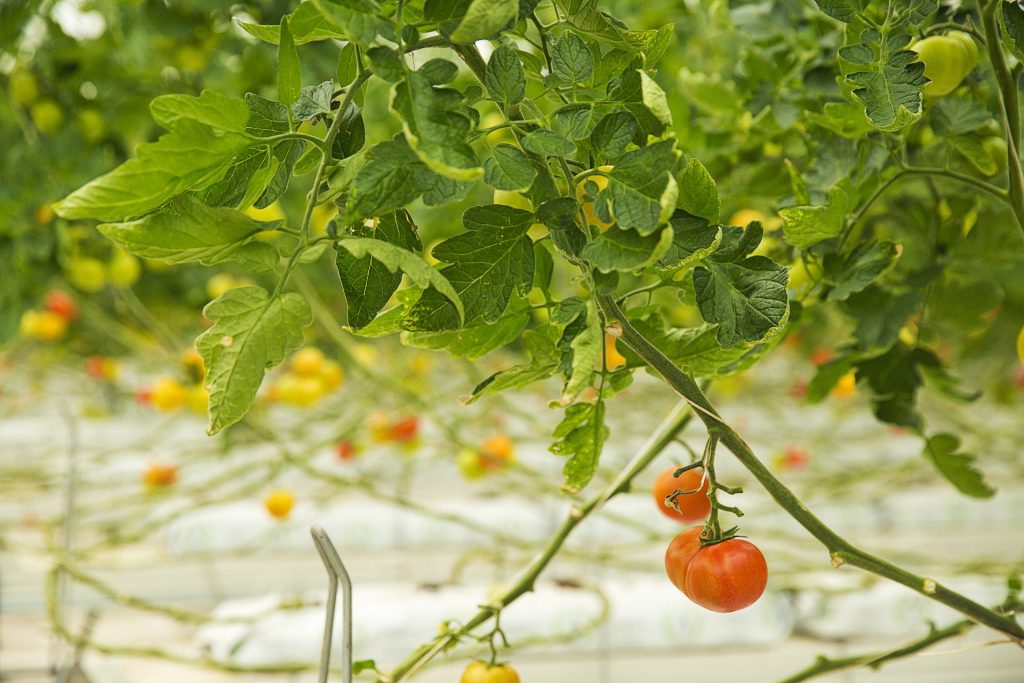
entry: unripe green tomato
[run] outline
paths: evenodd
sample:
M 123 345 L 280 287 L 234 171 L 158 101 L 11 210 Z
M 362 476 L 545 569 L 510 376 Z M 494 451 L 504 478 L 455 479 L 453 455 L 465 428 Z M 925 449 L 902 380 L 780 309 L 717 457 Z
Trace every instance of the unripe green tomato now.
M 1005 172 L 1007 168 L 1007 145 L 1005 139 L 1000 136 L 992 136 L 983 140 L 983 147 L 995 162 L 998 168 L 999 173 Z
M 946 95 L 958 87 L 962 81 L 974 68 L 977 62 L 977 48 L 970 37 L 960 32 L 951 32 L 950 34 L 931 36 L 915 43 L 910 48 L 918 54 L 919 60 L 925 64 L 924 75 L 932 81 L 921 88 L 924 96 L 935 97 Z
M 484 467 L 479 453 L 469 448 L 460 450 L 457 456 L 457 463 L 459 471 L 466 479 L 475 480 L 482 478 L 486 475 L 486 471 Z
M 107 265 L 107 278 L 112 284 L 123 287 L 129 287 L 137 281 L 141 273 L 141 265 L 136 257 L 122 250 L 118 249 L 114 253 L 111 259 Z
M 57 103 L 52 100 L 47 99 L 38 102 L 31 107 L 30 113 L 33 123 L 38 130 L 45 134 L 52 134 L 58 131 L 63 123 L 64 117 L 62 110 Z
M 94 144 L 102 140 L 105 134 L 105 123 L 101 113 L 92 107 L 81 111 L 77 117 L 77 126 L 81 133 L 83 138 L 90 144 Z
M 88 257 L 80 257 L 68 262 L 66 269 L 69 281 L 76 287 L 86 292 L 92 293 L 101 290 L 106 283 L 106 270 L 102 261 Z
M 39 96 L 38 84 L 33 74 L 29 71 L 23 68 L 19 68 L 12 72 L 9 79 L 9 94 L 12 102 L 23 107 L 28 107 L 35 103 Z

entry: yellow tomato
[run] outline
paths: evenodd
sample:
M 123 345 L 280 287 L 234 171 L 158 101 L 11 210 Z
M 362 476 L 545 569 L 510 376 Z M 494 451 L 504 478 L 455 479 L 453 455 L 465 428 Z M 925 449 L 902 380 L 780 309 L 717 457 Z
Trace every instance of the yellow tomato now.
M 1023 326 L 1017 340 L 1017 351 L 1020 361 L 1024 364 L 1024 328 Z
M 585 215 L 589 224 L 597 227 L 602 232 L 608 229 L 614 223 L 603 221 L 595 212 L 593 202 L 586 200 L 588 185 L 595 186 L 589 188 L 592 196 L 606 189 L 608 184 L 608 179 L 606 175 L 596 174 L 585 177 L 577 184 L 576 191 L 577 200 L 581 203 Z M 604 173 L 612 172 L 613 166 L 604 165 L 595 169 Z
M 268 222 L 280 220 L 286 220 L 286 215 L 279 202 L 275 201 L 266 207 L 261 209 L 254 207 L 249 207 L 244 213 L 255 220 L 263 222 Z
M 54 212 L 49 204 L 43 204 L 38 206 L 34 215 L 36 222 L 42 225 L 49 225 L 53 220 L 54 216 Z
M 457 464 L 459 471 L 466 479 L 475 480 L 482 478 L 486 475 L 486 470 L 482 463 L 482 459 L 479 453 L 469 448 L 460 450 L 457 456 Z
M 310 226 L 313 235 L 318 236 L 326 235 L 326 229 L 329 222 L 337 213 L 336 207 L 329 202 L 328 204 L 320 204 L 315 207 L 311 216 Z
M 324 355 L 321 350 L 315 347 L 305 347 L 300 349 L 291 356 L 290 363 L 291 368 L 294 373 L 301 376 L 314 376 L 320 373 L 321 369 L 325 360 Z
M 520 683 L 520 679 L 518 674 L 514 668 L 507 664 L 491 666 L 479 661 L 474 661 L 465 670 L 460 680 L 460 683 Z
M 152 464 L 148 467 L 143 474 L 143 482 L 146 487 L 152 490 L 169 487 L 175 484 L 178 477 L 178 467 L 171 465 Z
M 627 359 L 618 351 L 616 338 L 606 333 L 605 336 L 605 346 L 604 361 L 608 370 L 615 370 L 627 364 Z
M 309 407 L 317 403 L 323 396 L 326 391 L 320 376 L 301 376 L 289 373 L 282 377 L 277 386 L 277 398 L 284 402 L 301 407 Z
M 208 412 L 209 406 L 209 393 L 206 387 L 201 385 L 195 385 L 188 388 L 186 402 L 189 409 L 193 412 L 200 415 L 204 415 Z
M 769 217 L 761 211 L 754 209 L 747 208 L 738 210 L 729 220 L 729 225 L 745 227 L 752 221 L 757 221 L 763 224 Z
M 83 138 L 90 144 L 94 144 L 102 140 L 106 132 L 105 122 L 102 114 L 97 110 L 93 108 L 88 108 L 80 111 L 76 118 L 76 124 Z
M 320 371 L 320 377 L 324 386 L 327 391 L 332 391 L 341 386 L 344 378 L 344 374 L 340 365 L 336 362 L 332 360 L 325 360 Z
M 29 310 L 24 313 L 20 321 L 20 330 L 23 335 L 46 342 L 54 342 L 59 341 L 65 337 L 68 327 L 68 322 L 63 316 L 48 310 L 39 311 Z
M 208 280 L 206 286 L 206 292 L 210 299 L 217 299 L 228 291 L 239 286 L 239 283 L 233 275 L 226 273 L 218 273 Z
M 89 257 L 78 257 L 68 262 L 66 267 L 68 278 L 74 286 L 86 292 L 93 293 L 103 288 L 107 279 L 106 269 L 103 262 L 97 259 Z
M 533 211 L 532 205 L 529 199 L 517 192 L 501 190 L 495 190 L 493 196 L 493 203 L 503 205 L 528 211 Z
M 370 365 L 376 363 L 378 359 L 378 355 L 376 349 L 371 345 L 364 343 L 358 343 L 353 346 L 352 353 L 354 358 L 362 365 Z
M 187 403 L 188 397 L 185 387 L 175 379 L 168 377 L 160 377 L 153 385 L 150 391 L 150 403 L 158 410 L 162 412 L 169 412 L 177 410 Z
M 854 372 L 850 371 L 842 376 L 832 390 L 832 395 L 839 398 L 849 398 L 857 394 L 856 385 L 856 378 Z
M 129 287 L 137 281 L 141 273 L 141 265 L 138 259 L 130 253 L 120 249 L 116 249 L 107 265 L 107 279 L 115 285 L 123 287 Z
M 265 497 L 264 504 L 267 511 L 274 518 L 283 520 L 289 516 L 295 504 L 295 499 L 293 494 L 290 490 L 280 489 L 272 492 Z

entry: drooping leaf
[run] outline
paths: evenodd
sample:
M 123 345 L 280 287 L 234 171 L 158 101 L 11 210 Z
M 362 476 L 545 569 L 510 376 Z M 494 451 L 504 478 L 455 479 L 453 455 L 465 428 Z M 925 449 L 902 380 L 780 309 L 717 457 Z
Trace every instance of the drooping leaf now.
M 508 344 L 517 339 L 529 322 L 528 303 L 524 298 L 512 303 L 504 315 L 492 324 L 483 323 L 465 327 L 455 331 L 429 332 L 402 332 L 402 343 L 412 347 L 430 349 L 446 349 L 451 356 L 474 360 Z
M 691 267 L 711 254 L 718 248 L 722 238 L 722 228 L 702 218 L 689 215 L 682 211 L 675 211 L 669 222 L 673 230 L 672 242 L 657 262 L 656 267 L 663 270 L 680 270 Z
M 690 159 L 676 176 L 676 181 L 679 187 L 679 193 L 677 201 L 677 207 L 694 216 L 698 216 L 706 219 L 712 223 L 717 223 L 719 219 L 720 207 L 720 201 L 716 183 L 702 163 L 696 159 Z
M 922 111 L 922 99 L 921 88 L 929 81 L 924 75 L 924 64 L 917 60 L 916 53 L 906 48 L 910 41 L 910 35 L 898 31 L 894 33 L 883 33 L 873 28 L 867 28 L 860 34 L 860 43 L 840 48 L 839 55 L 860 70 L 847 74 L 847 79 L 855 86 L 854 95 L 863 102 L 868 117 L 877 128 L 884 131 L 898 131 L 920 118 Z
M 988 485 L 980 472 L 976 469 L 974 456 L 960 451 L 960 440 L 957 436 L 947 433 L 939 433 L 927 439 L 924 450 L 924 455 L 936 468 L 939 472 L 963 494 L 976 498 L 991 498 L 995 493 L 995 489 Z
M 652 264 L 662 258 L 673 242 L 673 227 L 665 226 L 661 231 L 647 235 L 642 235 L 634 230 L 624 230 L 616 226 L 612 226 L 587 245 L 582 252 L 582 256 L 595 267 L 604 272 L 637 270 Z
M 334 83 L 329 80 L 314 86 L 307 86 L 302 88 L 296 100 L 291 107 L 292 115 L 299 121 L 307 121 L 319 116 L 330 115 L 334 89 Z
M 850 252 L 842 255 L 834 253 L 828 254 L 824 261 L 824 269 L 826 280 L 831 286 L 827 298 L 832 301 L 844 301 L 852 294 L 862 290 L 876 280 L 894 265 L 897 254 L 897 246 L 891 242 L 867 242 L 859 244 Z
M 214 434 L 242 418 L 250 407 L 266 371 L 282 362 L 289 353 L 301 346 L 303 340 L 302 329 L 311 322 L 311 311 L 302 295 L 289 292 L 272 297 L 261 287 L 247 286 L 233 289 L 206 306 L 203 314 L 214 324 L 196 339 L 196 346 L 203 358 L 207 373 L 206 380 L 210 395 L 208 434 Z
M 622 229 L 634 229 L 644 235 L 653 233 L 668 220 L 676 206 L 678 187 L 673 176 L 674 167 L 679 154 L 671 140 L 666 140 L 627 153 L 620 158 L 610 173 L 608 187 L 600 193 L 609 202 L 611 215 Z M 598 205 L 599 217 L 601 209 Z
M 617 111 L 604 116 L 593 128 L 590 134 L 591 150 L 599 162 L 606 162 L 614 160 L 623 154 L 631 142 L 637 144 L 643 141 L 638 139 L 640 128 L 635 117 L 629 111 Z
M 493 155 L 484 160 L 484 181 L 496 189 L 509 191 L 524 192 L 530 188 L 538 172 L 526 156 L 516 147 L 507 143 L 502 143 L 494 147 Z
M 784 224 L 784 237 L 787 242 L 801 249 L 805 249 L 824 240 L 838 236 L 842 230 L 851 207 L 851 197 L 845 181 L 838 184 L 829 191 L 829 203 L 825 206 L 799 206 L 783 208 L 779 212 Z
M 278 100 L 287 107 L 291 106 L 298 98 L 301 87 L 301 78 L 299 56 L 289 28 L 288 15 L 281 18 L 279 35 L 278 56 Z
M 596 469 L 603 446 L 610 432 L 604 421 L 605 405 L 603 401 L 592 403 L 577 403 L 567 407 L 563 419 L 553 433 L 555 440 L 550 449 L 553 454 L 570 457 L 563 469 L 564 482 L 563 489 L 571 493 L 579 492 L 590 482 Z

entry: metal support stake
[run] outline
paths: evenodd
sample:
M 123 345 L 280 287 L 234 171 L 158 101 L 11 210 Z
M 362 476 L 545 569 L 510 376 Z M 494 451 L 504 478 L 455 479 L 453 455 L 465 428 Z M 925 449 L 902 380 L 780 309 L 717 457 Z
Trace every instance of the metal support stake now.
M 329 585 L 323 641 L 320 661 L 318 683 L 326 683 L 328 678 L 333 640 L 333 628 L 339 582 L 342 588 L 343 616 L 343 631 L 341 645 L 341 666 L 343 683 L 351 683 L 353 675 L 352 632 L 352 586 L 350 577 L 335 547 L 325 531 L 319 525 L 312 525 L 311 530 L 312 539 L 329 575 Z

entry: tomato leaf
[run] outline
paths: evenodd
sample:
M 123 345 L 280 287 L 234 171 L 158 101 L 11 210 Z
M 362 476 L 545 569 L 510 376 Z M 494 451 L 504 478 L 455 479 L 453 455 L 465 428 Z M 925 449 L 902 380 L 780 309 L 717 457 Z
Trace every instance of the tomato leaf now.
M 995 493 L 995 489 L 988 485 L 979 471 L 975 468 L 975 457 L 967 453 L 959 452 L 960 440 L 957 436 L 947 433 L 939 433 L 927 439 L 923 453 L 942 475 L 962 493 L 968 496 L 978 498 L 991 498 Z
M 549 449 L 553 454 L 570 457 L 563 469 L 564 483 L 562 489 L 570 493 L 580 492 L 590 481 L 596 469 L 603 446 L 610 432 L 604 421 L 605 403 L 600 400 L 594 403 L 577 403 L 567 407 L 563 419 L 553 433 L 555 440 Z

